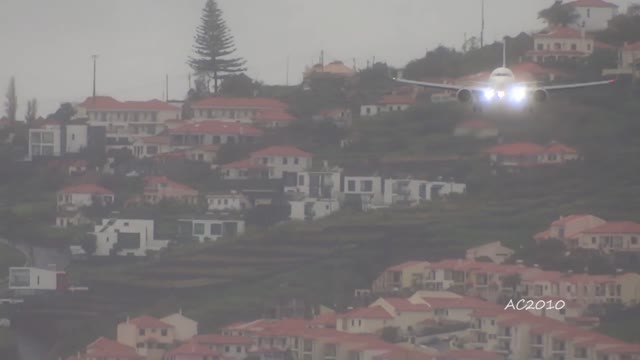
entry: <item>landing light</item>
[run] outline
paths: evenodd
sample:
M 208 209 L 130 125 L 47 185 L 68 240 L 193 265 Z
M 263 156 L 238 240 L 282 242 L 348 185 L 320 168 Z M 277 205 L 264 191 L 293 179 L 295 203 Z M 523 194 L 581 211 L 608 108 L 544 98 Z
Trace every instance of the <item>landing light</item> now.
M 503 98 L 505 97 L 505 92 L 503 91 L 498 91 L 497 94 L 498 98 L 502 99 Z
M 486 89 L 484 92 L 484 96 L 486 100 L 492 100 L 495 95 L 495 91 L 492 89 Z
M 512 100 L 516 102 L 522 102 L 526 97 L 526 89 L 523 87 L 516 87 L 511 90 L 511 94 L 510 95 Z

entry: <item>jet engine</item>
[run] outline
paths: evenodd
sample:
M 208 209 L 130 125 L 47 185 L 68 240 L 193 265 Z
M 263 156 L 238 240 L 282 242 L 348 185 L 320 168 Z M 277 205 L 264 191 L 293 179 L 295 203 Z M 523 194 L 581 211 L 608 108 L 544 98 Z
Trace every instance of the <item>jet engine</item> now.
M 472 94 L 470 90 L 466 89 L 460 89 L 457 93 L 457 98 L 459 102 L 465 103 L 470 102 L 472 99 Z
M 539 89 L 534 92 L 533 97 L 535 101 L 540 103 L 543 102 L 547 101 L 549 97 L 549 95 L 547 91 L 543 89 Z

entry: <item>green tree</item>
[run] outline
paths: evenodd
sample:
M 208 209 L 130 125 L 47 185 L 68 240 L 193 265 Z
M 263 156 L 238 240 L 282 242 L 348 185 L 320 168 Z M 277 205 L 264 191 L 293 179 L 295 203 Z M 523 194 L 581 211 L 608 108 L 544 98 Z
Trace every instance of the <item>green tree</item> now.
M 548 8 L 539 11 L 538 15 L 538 19 L 542 19 L 550 26 L 567 26 L 576 23 L 580 16 L 576 11 L 574 7 L 563 4 L 562 5 L 562 1 L 555 1 L 553 5 Z
M 619 15 L 610 20 L 607 29 L 596 33 L 595 36 L 597 40 L 614 45 L 621 46 L 626 42 L 632 43 L 640 40 L 640 15 Z
M 7 118 L 11 121 L 16 121 L 17 106 L 18 108 L 16 89 L 15 82 L 15 78 L 11 77 L 8 89 L 6 95 L 5 107 Z
M 61 122 L 66 123 L 70 121 L 76 113 L 75 109 L 71 103 L 64 103 L 60 105 L 60 107 L 52 114 L 48 116 Z
M 253 97 L 258 92 L 259 84 L 255 82 L 249 77 L 245 73 L 235 75 L 231 75 L 225 78 L 222 82 L 220 88 L 220 93 L 225 96 L 242 97 Z
M 196 32 L 194 49 L 195 57 L 191 57 L 188 62 L 191 67 L 197 74 L 206 76 L 208 80 L 214 79 L 214 92 L 218 93 L 220 79 L 228 75 L 244 72 L 246 61 L 239 57 L 231 57 L 236 50 L 233 37 L 223 18 L 223 14 L 215 0 L 207 0 L 201 19 L 201 23 Z
M 33 99 L 28 101 L 27 104 L 27 109 L 25 117 L 27 124 L 31 124 L 37 117 L 37 99 Z

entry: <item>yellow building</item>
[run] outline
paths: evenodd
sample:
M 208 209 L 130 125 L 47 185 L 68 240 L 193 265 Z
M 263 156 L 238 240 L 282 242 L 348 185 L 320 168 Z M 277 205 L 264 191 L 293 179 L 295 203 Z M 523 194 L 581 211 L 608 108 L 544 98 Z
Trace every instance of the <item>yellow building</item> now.
M 429 262 L 425 261 L 409 261 L 388 268 L 373 282 L 373 293 L 385 293 L 405 289 L 414 289 L 422 286 L 425 273 L 425 267 L 429 265 Z

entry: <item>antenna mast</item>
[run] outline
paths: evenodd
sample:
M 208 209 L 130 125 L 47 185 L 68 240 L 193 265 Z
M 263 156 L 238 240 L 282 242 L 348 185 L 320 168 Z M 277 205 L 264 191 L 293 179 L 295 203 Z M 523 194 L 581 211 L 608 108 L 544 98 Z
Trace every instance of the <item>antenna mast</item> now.
M 484 38 L 485 18 L 485 1 L 483 0 L 481 2 L 481 24 L 480 43 L 480 44 L 481 49 L 484 45 Z

